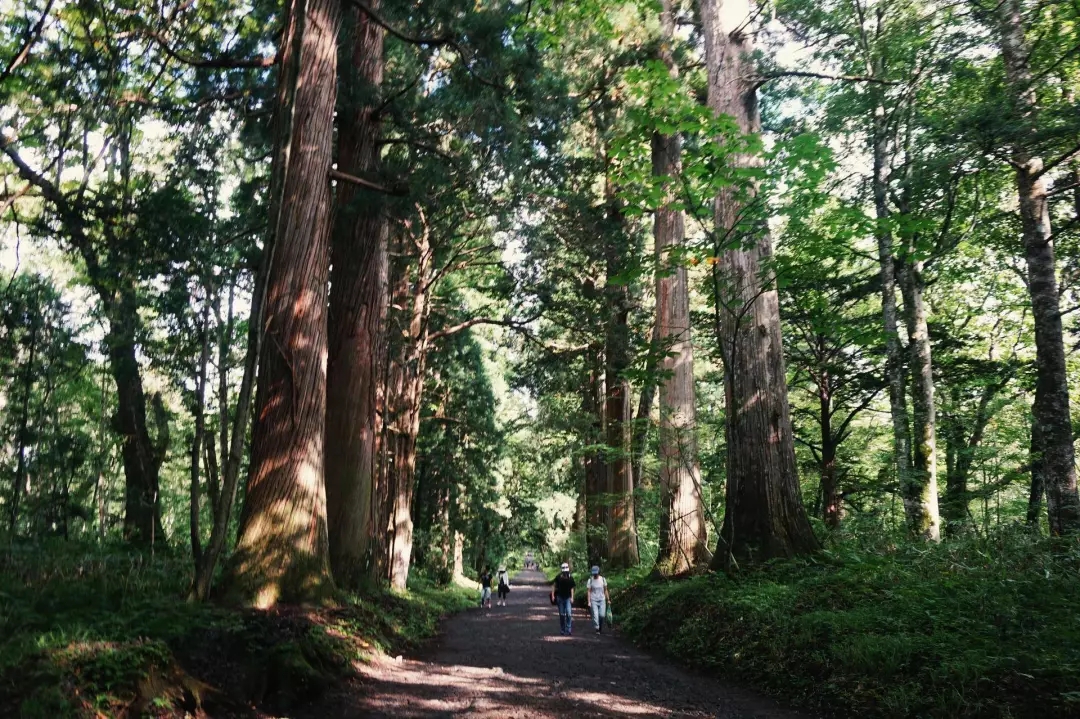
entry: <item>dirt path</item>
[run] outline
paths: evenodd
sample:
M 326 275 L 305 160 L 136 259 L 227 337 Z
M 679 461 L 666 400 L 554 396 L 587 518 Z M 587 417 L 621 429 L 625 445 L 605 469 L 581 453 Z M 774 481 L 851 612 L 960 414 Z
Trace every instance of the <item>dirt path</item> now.
M 533 570 L 517 575 L 507 607 L 468 611 L 447 621 L 441 638 L 418 657 L 363 667 L 357 684 L 319 707 L 320 717 L 395 717 L 425 719 L 449 717 L 535 718 L 558 717 L 720 717 L 724 719 L 796 719 L 804 715 L 781 709 L 769 700 L 675 668 L 642 653 L 613 635 L 595 635 L 585 611 L 575 609 L 573 637 L 560 636 L 556 607 L 550 606 L 544 575 Z

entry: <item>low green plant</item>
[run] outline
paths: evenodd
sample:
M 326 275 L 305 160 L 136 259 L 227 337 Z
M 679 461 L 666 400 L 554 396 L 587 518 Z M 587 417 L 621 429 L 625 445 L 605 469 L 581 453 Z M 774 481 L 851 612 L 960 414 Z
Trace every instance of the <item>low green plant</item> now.
M 681 581 L 636 580 L 615 593 L 623 632 L 640 644 L 695 661 L 719 674 L 737 676 L 817 711 L 843 716 L 888 717 L 1075 717 L 1079 707 L 1073 692 L 1080 683 L 1080 616 L 1075 611 L 1076 596 L 1080 596 L 1080 549 L 1075 542 L 1041 541 L 1020 532 L 1004 532 L 990 538 L 956 541 L 933 547 L 890 543 L 873 546 L 842 543 L 812 558 L 775 563 L 733 577 L 709 574 Z

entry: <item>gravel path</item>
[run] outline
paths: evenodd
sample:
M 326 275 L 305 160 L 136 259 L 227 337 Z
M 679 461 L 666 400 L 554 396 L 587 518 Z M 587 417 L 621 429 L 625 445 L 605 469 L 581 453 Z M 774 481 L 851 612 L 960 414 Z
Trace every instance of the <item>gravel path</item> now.
M 770 700 L 676 668 L 636 650 L 614 635 L 595 635 L 585 611 L 575 609 L 573 637 L 560 636 L 556 607 L 550 606 L 544 574 L 529 570 L 517 576 L 506 607 L 469 611 L 447 620 L 442 637 L 417 657 L 361 667 L 361 679 L 317 708 L 319 717 L 393 717 L 427 719 L 450 717 L 512 718 L 603 717 L 719 717 L 723 719 L 805 719 L 804 715 L 782 709 Z

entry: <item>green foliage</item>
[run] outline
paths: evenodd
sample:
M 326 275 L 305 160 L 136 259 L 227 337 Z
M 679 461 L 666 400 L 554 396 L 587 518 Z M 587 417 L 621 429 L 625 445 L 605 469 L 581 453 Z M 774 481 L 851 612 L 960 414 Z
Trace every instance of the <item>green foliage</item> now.
M 116 548 L 88 548 L 75 543 L 53 543 L 40 548 L 16 548 L 0 557 L 0 715 L 16 717 L 38 717 L 115 715 L 152 706 L 163 716 L 182 716 L 200 706 L 211 714 L 250 715 L 253 704 L 278 713 L 309 702 L 351 673 L 352 661 L 368 661 L 375 653 L 408 650 L 434 634 L 439 618 L 474 604 L 472 591 L 457 587 L 442 590 L 420 580 L 405 594 L 381 593 L 343 596 L 334 608 L 273 614 L 231 610 L 183 601 L 190 578 L 189 558 L 152 556 Z
M 637 581 L 615 596 L 622 630 L 635 641 L 726 675 L 738 675 L 809 708 L 841 715 L 873 717 L 1063 717 L 1075 715 L 1076 705 L 1070 691 L 1080 677 L 1080 624 L 1071 608 L 1079 586 L 1080 551 L 1074 543 L 1057 544 L 1004 529 L 985 539 L 973 539 L 936 547 L 843 543 L 809 560 L 782 562 L 738 576 L 708 575 L 677 582 Z

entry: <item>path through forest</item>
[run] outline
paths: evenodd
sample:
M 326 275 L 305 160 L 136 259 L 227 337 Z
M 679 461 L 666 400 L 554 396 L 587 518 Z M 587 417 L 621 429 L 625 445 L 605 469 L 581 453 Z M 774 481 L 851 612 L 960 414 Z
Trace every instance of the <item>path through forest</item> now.
M 472 610 L 447 620 L 439 640 L 416 657 L 363 667 L 358 681 L 317 707 L 319 717 L 395 717 L 425 719 L 448 717 L 536 718 L 559 717 L 720 717 L 724 719 L 795 719 L 804 715 L 782 709 L 770 700 L 673 667 L 634 649 L 626 642 L 609 634 L 595 635 L 584 610 L 575 610 L 573 637 L 560 636 L 557 612 L 550 603 L 543 573 L 528 570 L 517 575 L 507 607 L 493 606 L 491 610 Z

